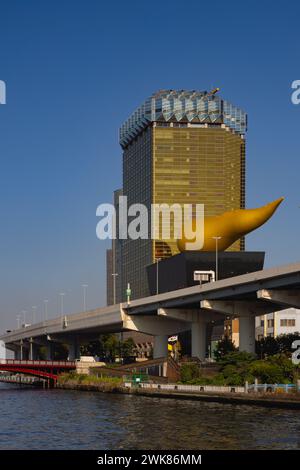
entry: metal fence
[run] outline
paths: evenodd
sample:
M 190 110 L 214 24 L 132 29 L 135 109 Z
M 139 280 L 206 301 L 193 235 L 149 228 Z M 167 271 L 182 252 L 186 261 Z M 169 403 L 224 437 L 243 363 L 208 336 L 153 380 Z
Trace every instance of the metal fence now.
M 252 384 L 245 383 L 245 386 L 225 386 L 203 385 L 173 384 L 165 384 L 141 382 L 135 382 L 127 377 L 126 376 L 124 385 L 129 388 L 132 387 L 137 387 L 147 389 L 171 391 L 177 391 L 195 393 L 205 392 L 212 393 L 288 393 L 300 393 L 300 383 L 296 384 L 260 384 L 256 383 Z
M 289 383 L 287 384 L 262 384 L 254 383 L 256 384 L 251 384 L 245 385 L 246 391 L 249 393 L 269 393 L 267 392 L 276 393 L 291 393 L 300 392 L 300 388 L 299 385 Z
M 135 385 L 140 388 L 162 390 L 168 391 L 195 392 L 204 392 L 227 393 L 245 393 L 245 387 L 235 386 L 222 386 L 200 385 L 195 385 L 173 384 L 167 384 L 147 383 L 143 383 L 135 384 L 130 381 L 126 381 L 124 386 L 130 387 Z

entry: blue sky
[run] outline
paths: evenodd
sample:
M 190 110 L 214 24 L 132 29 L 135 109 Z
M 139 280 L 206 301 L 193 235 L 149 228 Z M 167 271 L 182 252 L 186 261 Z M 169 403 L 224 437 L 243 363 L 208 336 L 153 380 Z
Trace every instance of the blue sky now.
M 121 185 L 121 150 L 118 143 L 118 129 L 123 120 L 149 95 L 157 89 L 209 89 L 216 86 L 220 87 L 222 96 L 247 111 L 249 123 L 247 138 L 247 207 L 257 207 L 283 195 L 286 199 L 272 220 L 247 238 L 247 250 L 267 250 L 267 265 L 272 266 L 299 260 L 300 199 L 298 186 L 299 176 L 299 140 L 300 107 L 291 104 L 291 81 L 300 79 L 299 62 L 299 5 L 295 2 L 216 1 L 212 3 L 196 1 L 136 1 L 30 0 L 2 0 L 0 4 L 0 79 L 7 83 L 7 104 L 0 107 L 0 204 L 1 216 L 0 251 L 0 330 L 16 326 L 16 315 L 25 310 L 30 321 L 34 304 L 40 314 L 44 298 L 49 299 L 49 316 L 55 316 L 59 306 L 59 292 L 65 292 L 65 312 L 82 310 L 82 283 L 88 283 L 88 308 L 105 305 L 105 253 L 108 243 L 99 241 L 95 236 L 97 204 L 112 200 L 112 191 Z

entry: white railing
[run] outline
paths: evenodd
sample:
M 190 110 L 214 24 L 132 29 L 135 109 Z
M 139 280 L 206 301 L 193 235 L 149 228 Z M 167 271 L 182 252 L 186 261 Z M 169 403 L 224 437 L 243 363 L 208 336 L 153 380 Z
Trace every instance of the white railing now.
M 33 383 L 39 382 L 42 380 L 34 377 L 10 376 L 6 376 L 0 375 L 0 382 L 22 383 L 28 383 L 32 384 Z
M 300 384 L 298 385 L 289 383 L 287 384 L 260 384 L 256 383 L 254 384 L 246 384 L 247 392 L 252 393 L 258 393 L 258 392 L 262 393 L 275 392 L 288 393 L 300 391 Z
M 176 391 L 195 393 L 207 392 L 212 393 L 263 393 L 291 393 L 300 392 L 300 382 L 298 385 L 294 384 L 249 384 L 246 382 L 245 386 L 225 386 L 203 385 L 174 384 L 163 384 L 142 382 L 135 384 L 129 381 L 127 376 L 124 386 L 129 388 L 136 386 L 140 388 L 157 390 Z
M 141 383 L 137 384 L 139 388 L 151 389 L 171 391 L 194 392 L 204 392 L 227 393 L 245 393 L 245 387 L 237 386 L 223 386 L 201 385 L 195 385 L 173 384 L 168 384 L 146 383 Z M 131 387 L 133 383 L 125 381 L 125 387 Z

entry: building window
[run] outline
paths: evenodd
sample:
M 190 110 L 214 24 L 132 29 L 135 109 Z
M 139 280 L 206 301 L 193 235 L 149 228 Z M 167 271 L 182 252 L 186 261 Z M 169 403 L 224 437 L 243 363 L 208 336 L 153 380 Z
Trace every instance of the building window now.
M 295 323 L 295 319 L 281 319 L 280 322 L 280 326 L 285 327 L 294 327 L 296 322 Z
M 274 326 L 274 319 L 268 319 L 267 324 L 268 328 L 273 328 Z

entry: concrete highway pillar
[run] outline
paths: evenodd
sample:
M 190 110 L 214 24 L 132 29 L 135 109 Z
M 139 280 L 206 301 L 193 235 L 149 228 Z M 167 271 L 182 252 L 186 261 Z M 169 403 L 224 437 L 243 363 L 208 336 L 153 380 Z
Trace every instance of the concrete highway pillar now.
M 21 359 L 20 356 L 20 350 L 15 350 L 14 353 L 14 359 L 16 360 L 20 360 Z
M 198 321 L 192 323 L 191 333 L 192 339 L 192 357 L 197 357 L 201 360 L 204 360 L 206 355 L 206 342 L 207 334 L 206 336 L 207 323 L 205 320 L 200 317 Z
M 255 315 L 248 315 L 239 317 L 239 351 L 245 351 L 251 353 L 255 353 Z
M 32 338 L 30 338 L 29 344 L 30 342 L 29 349 L 29 360 L 36 360 L 37 358 L 37 347 L 34 343 Z
M 48 342 L 46 346 L 46 360 L 48 360 L 52 361 L 54 358 L 54 344 L 50 342 Z
M 30 338 L 29 353 L 29 360 L 33 360 L 33 340 L 34 339 Z
M 154 338 L 153 359 L 158 358 L 167 357 L 168 355 L 168 335 L 156 335 Z
M 77 359 L 80 359 L 80 346 L 76 340 L 75 340 L 69 345 L 69 349 L 68 360 L 73 361 Z
M 23 360 L 23 341 L 21 338 L 20 343 L 20 360 Z

